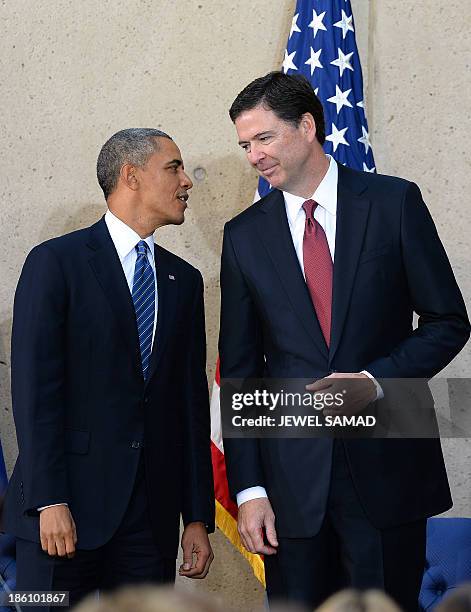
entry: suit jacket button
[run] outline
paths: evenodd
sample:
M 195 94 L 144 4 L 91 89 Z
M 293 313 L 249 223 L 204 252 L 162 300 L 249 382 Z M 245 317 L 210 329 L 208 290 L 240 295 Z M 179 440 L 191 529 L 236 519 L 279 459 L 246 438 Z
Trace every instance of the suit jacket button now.
M 141 445 L 139 441 L 133 440 L 131 443 L 131 447 L 135 449 L 140 448 Z
M 144 403 L 146 403 L 146 405 L 149 401 L 149 397 L 146 396 L 144 399 Z

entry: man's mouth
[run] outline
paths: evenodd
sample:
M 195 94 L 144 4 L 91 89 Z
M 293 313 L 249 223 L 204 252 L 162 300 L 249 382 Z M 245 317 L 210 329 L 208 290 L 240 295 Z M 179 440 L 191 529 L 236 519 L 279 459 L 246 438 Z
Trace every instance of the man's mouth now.
M 176 197 L 180 200 L 180 201 L 186 204 L 189 197 L 187 193 L 183 193 Z
M 275 170 L 277 166 L 276 164 L 270 167 L 266 168 L 258 167 L 259 172 L 263 174 L 263 175 L 270 176 Z

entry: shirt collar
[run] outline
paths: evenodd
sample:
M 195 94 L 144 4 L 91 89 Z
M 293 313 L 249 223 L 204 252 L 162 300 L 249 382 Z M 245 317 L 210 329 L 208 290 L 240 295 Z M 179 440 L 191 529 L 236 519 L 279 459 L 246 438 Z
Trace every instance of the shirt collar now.
M 330 214 L 335 216 L 337 208 L 338 167 L 336 161 L 329 155 L 325 155 L 329 160 L 329 166 L 327 171 L 311 198 L 307 198 L 314 200 Z M 306 199 L 283 191 L 289 223 L 293 224 Z
M 105 221 L 111 237 L 121 262 L 122 263 L 125 258 L 136 246 L 141 239 L 141 238 L 136 232 L 117 217 L 109 210 L 105 214 Z M 153 260 L 154 256 L 154 242 L 153 235 L 152 235 L 144 239 L 149 248 L 148 254 Z

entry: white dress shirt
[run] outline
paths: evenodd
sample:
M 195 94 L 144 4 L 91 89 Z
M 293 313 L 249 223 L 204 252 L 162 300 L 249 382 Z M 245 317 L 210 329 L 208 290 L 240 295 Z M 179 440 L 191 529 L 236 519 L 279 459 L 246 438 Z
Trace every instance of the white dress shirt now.
M 314 217 L 324 229 L 333 263 L 335 260 L 335 248 L 337 201 L 338 173 L 338 165 L 331 156 L 327 155 L 329 162 L 328 170 L 312 196 L 307 198 L 319 203 L 314 212 Z M 303 275 L 305 276 L 303 258 L 303 242 L 306 216 L 302 205 L 307 199 L 283 191 L 286 212 L 289 226 L 294 246 Z M 267 497 L 266 489 L 261 486 L 254 486 L 239 492 L 236 497 L 238 506 L 247 501 L 258 498 Z M 375 382 L 378 400 L 384 396 L 381 387 L 370 373 L 366 371 L 361 371 Z
M 314 212 L 314 217 L 324 229 L 333 263 L 335 258 L 335 247 L 336 225 L 338 170 L 337 164 L 331 156 L 327 156 L 329 159 L 329 166 L 325 175 L 319 185 L 310 199 L 314 200 L 318 205 Z M 283 191 L 283 195 L 285 202 L 285 207 L 291 234 L 300 266 L 304 276 L 303 249 L 303 243 L 306 215 L 302 207 L 306 199 Z
M 131 228 L 115 216 L 112 212 L 108 210 L 105 215 L 105 222 L 119 257 L 128 286 L 131 293 L 137 256 L 136 246 L 142 238 Z M 154 341 L 156 328 L 158 308 L 158 298 L 156 268 L 154 258 L 154 240 L 152 235 L 144 239 L 148 246 L 147 254 L 149 262 L 154 272 L 155 286 L 155 313 L 152 340 L 152 347 Z
M 136 232 L 108 210 L 105 215 L 105 222 L 118 255 L 131 294 L 135 267 L 137 257 L 136 246 L 141 238 Z M 152 340 L 152 347 L 154 342 L 158 309 L 158 300 L 156 271 L 154 257 L 154 241 L 152 235 L 144 239 L 148 246 L 147 256 L 154 273 L 155 285 L 155 313 Z M 37 509 L 41 511 L 47 508 L 60 505 L 68 505 L 64 503 L 46 505 Z

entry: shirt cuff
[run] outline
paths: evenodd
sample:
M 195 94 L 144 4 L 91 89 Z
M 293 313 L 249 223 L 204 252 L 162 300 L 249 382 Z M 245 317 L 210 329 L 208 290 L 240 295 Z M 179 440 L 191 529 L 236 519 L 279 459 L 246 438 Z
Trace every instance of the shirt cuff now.
M 236 495 L 237 503 L 238 507 L 244 503 L 251 500 L 261 498 L 267 498 L 268 496 L 264 487 L 260 486 L 254 486 L 243 490 Z
M 377 381 L 368 371 L 364 370 L 363 370 L 359 373 L 364 374 L 372 380 L 375 385 L 377 395 L 376 400 L 379 400 L 384 398 L 384 393 L 381 387 Z
M 45 509 L 52 507 L 59 506 L 67 506 L 68 508 L 68 504 L 64 502 L 65 503 L 57 503 L 49 505 L 44 506 L 37 508 L 37 511 L 40 512 Z

